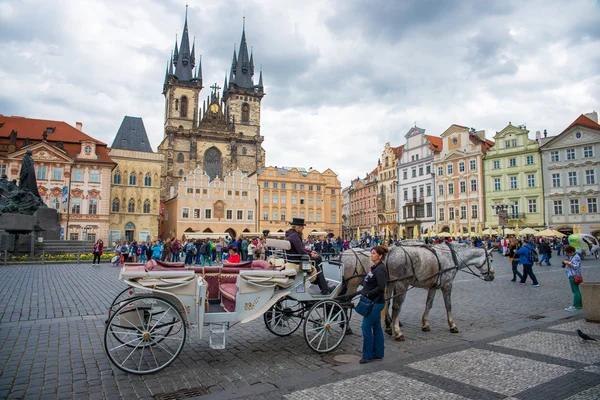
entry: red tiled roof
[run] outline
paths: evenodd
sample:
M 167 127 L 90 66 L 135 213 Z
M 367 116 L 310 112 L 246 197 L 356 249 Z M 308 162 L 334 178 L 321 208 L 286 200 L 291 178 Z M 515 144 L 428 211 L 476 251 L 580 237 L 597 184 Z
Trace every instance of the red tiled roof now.
M 402 157 L 401 156 L 403 151 L 403 145 L 399 145 L 401 146 L 393 147 L 392 149 L 396 155 L 396 156 L 398 159 Z
M 0 114 L 0 138 L 6 137 L 8 138 L 12 130 L 16 130 L 18 134 L 17 139 L 23 139 L 28 138 L 32 140 L 42 140 L 42 136 L 48 127 L 55 128 L 54 132 L 48 135 L 47 140 L 57 141 L 61 141 L 65 143 L 78 143 L 82 140 L 90 140 L 99 144 L 105 144 L 91 137 L 74 127 L 62 121 L 58 121 L 6 116 Z
M 65 151 L 70 157 L 75 158 L 81 153 L 81 141 L 91 141 L 96 143 L 96 153 L 99 159 L 93 160 L 78 160 L 78 162 L 109 163 L 114 163 L 107 151 L 106 144 L 89 136 L 76 128 L 62 121 L 57 121 L 34 119 L 19 117 L 8 117 L 0 114 L 0 144 L 10 144 L 10 134 L 13 130 L 17 132 L 17 136 L 16 145 L 17 149 L 22 148 L 24 141 L 28 138 L 34 143 L 40 143 L 43 139 L 43 133 L 49 128 L 54 128 L 54 132 L 47 135 L 47 141 L 49 145 L 55 146 L 57 142 L 63 142 L 63 146 Z
M 570 125 L 564 130 L 561 134 L 565 132 L 573 127 L 578 125 L 581 126 L 597 130 L 600 130 L 600 124 L 599 124 L 582 114 Z
M 425 136 L 430 142 L 430 149 L 436 151 L 441 151 L 443 147 L 443 143 L 442 138 L 434 136 L 429 135 L 425 135 Z

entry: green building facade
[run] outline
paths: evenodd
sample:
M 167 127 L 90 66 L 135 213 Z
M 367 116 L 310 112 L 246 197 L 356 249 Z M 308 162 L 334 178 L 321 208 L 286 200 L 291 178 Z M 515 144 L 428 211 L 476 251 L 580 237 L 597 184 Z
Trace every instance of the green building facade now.
M 523 126 L 514 126 L 510 124 L 494 136 L 495 145 L 483 156 L 484 176 L 485 222 L 486 226 L 499 227 L 499 233 L 502 234 L 502 227 L 514 229 L 517 224 L 520 229 L 525 227 L 540 228 L 545 226 L 544 213 L 544 201 L 541 157 L 539 151 L 539 144 L 537 140 L 530 140 L 528 136 L 529 131 Z

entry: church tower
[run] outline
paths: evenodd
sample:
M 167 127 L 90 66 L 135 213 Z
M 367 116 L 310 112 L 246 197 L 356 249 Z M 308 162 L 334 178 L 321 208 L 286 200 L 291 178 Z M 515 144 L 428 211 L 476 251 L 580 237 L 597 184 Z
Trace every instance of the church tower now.
M 225 85 L 223 93 L 223 100 L 228 111 L 235 124 L 236 133 L 242 137 L 251 137 L 260 136 L 261 101 L 264 95 L 262 71 L 260 71 L 258 84 L 254 85 L 254 77 L 255 71 L 253 54 L 248 52 L 248 46 L 246 41 L 245 26 L 245 18 L 239 50 L 237 56 L 234 50 L 229 78 L 229 83 L 225 78 Z
M 169 129 L 190 130 L 198 124 L 199 95 L 202 88 L 202 75 L 201 60 L 199 60 L 197 70 L 194 69 L 196 65 L 195 52 L 195 39 L 190 52 L 190 50 L 187 16 L 187 5 L 186 10 L 183 32 L 179 47 L 176 39 L 174 50 L 168 63 L 163 86 L 163 93 L 165 97 L 165 135 Z

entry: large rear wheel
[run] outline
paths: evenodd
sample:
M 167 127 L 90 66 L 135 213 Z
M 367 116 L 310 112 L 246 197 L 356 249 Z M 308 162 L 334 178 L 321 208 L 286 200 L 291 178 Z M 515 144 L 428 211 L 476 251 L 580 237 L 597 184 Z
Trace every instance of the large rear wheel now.
M 304 312 L 304 306 L 299 301 L 286 297 L 284 297 L 272 306 L 263 316 L 265 325 L 270 332 L 278 336 L 287 336 L 292 334 L 301 326 Z
M 180 311 L 168 300 L 157 297 L 148 296 L 146 297 L 137 297 L 125 302 L 113 312 L 106 325 L 104 336 L 104 348 L 111 362 L 118 368 L 125 372 L 139 375 L 152 373 L 162 370 L 174 361 L 181 351 L 185 342 L 186 334 L 186 323 Z
M 312 307 L 305 318 L 304 327 L 304 338 L 310 348 L 319 353 L 325 353 L 330 352 L 337 348 L 343 340 L 348 326 L 348 322 L 347 315 L 344 309 L 338 302 L 331 300 L 325 300 L 317 303 Z

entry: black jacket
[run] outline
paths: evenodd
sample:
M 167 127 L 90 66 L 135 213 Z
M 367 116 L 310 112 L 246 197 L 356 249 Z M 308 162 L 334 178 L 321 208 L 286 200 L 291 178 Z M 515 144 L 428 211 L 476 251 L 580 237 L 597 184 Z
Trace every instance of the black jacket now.
M 291 262 L 300 262 L 302 258 L 302 255 L 309 255 L 310 257 L 311 251 L 305 250 L 302 238 L 296 230 L 292 228 L 285 232 L 285 239 L 289 241 L 291 245 L 291 249 L 286 252 L 288 260 Z
M 385 265 L 381 262 L 372 268 L 365 278 L 363 284 L 363 288 L 361 294 L 376 303 L 384 303 L 385 301 L 384 296 L 387 278 L 386 269 Z

